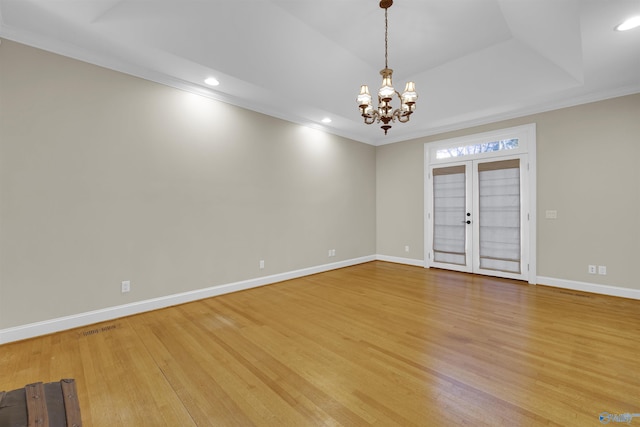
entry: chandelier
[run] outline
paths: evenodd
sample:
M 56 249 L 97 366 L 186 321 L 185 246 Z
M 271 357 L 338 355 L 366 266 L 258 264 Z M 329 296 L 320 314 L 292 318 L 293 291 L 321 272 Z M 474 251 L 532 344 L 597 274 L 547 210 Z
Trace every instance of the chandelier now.
M 415 111 L 415 103 L 417 99 L 417 95 L 414 82 L 407 82 L 403 93 L 401 94 L 394 89 L 392 83 L 392 76 L 393 70 L 388 67 L 388 8 L 392 6 L 394 0 L 381 0 L 379 6 L 385 10 L 385 68 L 379 72 L 382 76 L 382 85 L 378 92 L 378 106 L 376 110 L 372 105 L 372 98 L 367 85 L 362 85 L 357 100 L 361 114 L 365 124 L 384 123 L 381 127 L 384 131 L 386 136 L 388 130 L 392 127 L 389 123 L 397 121 L 401 123 L 409 122 L 411 114 Z M 391 103 L 395 94 L 400 100 L 400 107 L 394 110 Z

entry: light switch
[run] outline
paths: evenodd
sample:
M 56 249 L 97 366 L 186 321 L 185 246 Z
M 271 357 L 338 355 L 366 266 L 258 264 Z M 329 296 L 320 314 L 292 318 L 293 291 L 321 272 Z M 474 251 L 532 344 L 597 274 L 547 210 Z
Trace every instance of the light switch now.
M 545 214 L 545 218 L 548 219 L 557 219 L 557 210 L 546 210 Z

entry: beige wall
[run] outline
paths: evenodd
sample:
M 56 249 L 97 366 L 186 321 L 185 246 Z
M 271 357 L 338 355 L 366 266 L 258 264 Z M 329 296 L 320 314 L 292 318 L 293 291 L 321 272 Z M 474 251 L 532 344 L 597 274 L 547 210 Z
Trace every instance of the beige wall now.
M 375 254 L 375 148 L 102 68 L 3 40 L 0 46 L 0 329 L 182 292 Z M 132 280 L 132 292 L 120 294 L 120 281 Z M 336 249 L 336 257 L 328 258 L 328 249 Z M 261 258 L 267 263 L 264 271 L 258 268 Z
M 640 289 L 632 270 L 640 253 L 640 169 L 636 166 L 640 153 L 640 94 L 579 106 L 376 148 L 324 133 L 8 41 L 0 44 L 0 329 L 167 295 L 374 254 L 422 260 L 424 249 L 423 204 L 423 143 L 528 123 L 537 123 L 538 193 L 538 276 Z M 608 265 L 608 276 L 587 275 L 587 264 Z M 120 294 L 120 281 L 132 280 L 132 293 Z M 543 219 L 546 209 L 558 210 L 558 220 Z M 328 259 L 326 250 L 336 248 L 337 257 Z M 266 269 L 258 270 L 258 260 L 266 260 Z
M 640 94 L 628 96 L 558 110 L 405 142 L 377 147 L 377 254 L 423 260 L 424 244 L 424 143 L 529 123 L 537 124 L 537 248 L 538 276 L 635 289 L 640 289 L 640 284 L 635 268 L 640 258 L 640 166 Z M 588 275 L 588 264 L 607 265 L 607 276 Z M 558 220 L 545 219 L 545 210 L 558 210 Z M 404 245 L 410 245 L 410 253 L 404 252 Z

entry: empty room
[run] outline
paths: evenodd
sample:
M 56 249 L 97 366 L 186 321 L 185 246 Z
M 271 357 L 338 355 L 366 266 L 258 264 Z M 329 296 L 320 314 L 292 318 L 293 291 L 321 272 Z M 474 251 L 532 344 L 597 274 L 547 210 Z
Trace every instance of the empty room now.
M 640 3 L 622 0 L 364 0 L 334 1 L 288 0 L 161 0 L 0 0 L 0 426 L 555 426 L 640 425 L 640 278 L 634 267 L 640 259 Z

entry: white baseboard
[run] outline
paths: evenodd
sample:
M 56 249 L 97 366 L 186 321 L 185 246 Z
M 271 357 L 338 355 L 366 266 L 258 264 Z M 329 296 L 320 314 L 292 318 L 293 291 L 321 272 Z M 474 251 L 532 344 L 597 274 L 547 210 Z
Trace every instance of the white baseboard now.
M 407 258 L 391 256 L 377 254 L 376 256 L 376 260 L 391 262 L 416 266 L 423 267 L 425 266 L 424 260 L 422 260 Z
M 376 260 L 376 256 L 372 255 L 363 257 L 267 276 L 171 295 L 93 311 L 43 321 L 0 330 L 0 344 L 8 343 L 80 327 L 154 310 L 207 298 L 238 291 L 249 289 L 292 279 L 359 264 Z
M 53 319 L 0 330 L 0 344 L 17 341 L 89 325 L 180 304 L 262 286 L 288 280 L 377 260 L 424 267 L 424 261 L 414 259 L 382 255 L 378 254 L 272 275 L 181 293 L 88 312 Z M 538 283 L 542 285 L 640 300 L 640 290 L 560 279 L 538 276 Z
M 611 296 L 627 298 L 640 300 L 640 289 L 635 289 L 589 283 L 555 278 L 538 276 L 537 280 L 537 284 L 555 287 L 580 291 L 607 295 Z
M 560 288 L 618 297 L 640 300 L 640 289 L 635 289 L 589 283 L 549 277 L 537 276 L 536 280 L 537 284 Z M 424 260 L 420 260 L 382 255 L 376 255 L 377 260 L 423 267 L 425 266 Z

